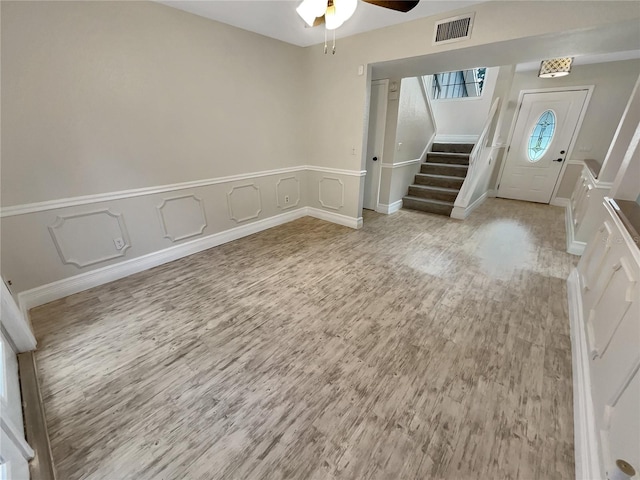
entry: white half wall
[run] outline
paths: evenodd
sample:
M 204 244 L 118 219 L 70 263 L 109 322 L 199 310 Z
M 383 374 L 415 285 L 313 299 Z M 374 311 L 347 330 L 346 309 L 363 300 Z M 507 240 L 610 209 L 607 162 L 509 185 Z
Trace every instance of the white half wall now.
M 421 77 L 410 77 L 401 79 L 399 96 L 389 95 L 387 114 L 387 123 L 385 133 L 385 144 L 381 174 L 380 197 L 378 210 L 385 213 L 396 211 L 397 208 L 388 206 L 398 205 L 401 200 L 407 193 L 407 187 L 413 183 L 415 174 L 420 170 L 420 163 L 424 161 L 425 153 L 433 142 L 436 129 L 431 107 L 423 81 Z

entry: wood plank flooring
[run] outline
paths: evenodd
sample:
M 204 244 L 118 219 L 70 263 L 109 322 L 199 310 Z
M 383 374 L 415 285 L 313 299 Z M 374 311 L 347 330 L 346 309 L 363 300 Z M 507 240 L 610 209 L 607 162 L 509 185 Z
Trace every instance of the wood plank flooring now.
M 37 362 L 58 479 L 270 479 L 565 479 L 574 478 L 571 358 L 565 280 L 577 258 L 565 253 L 563 208 L 491 198 L 466 221 L 406 210 L 387 216 L 365 211 L 364 229 L 357 231 L 308 217 L 34 309 L 30 312 L 39 343 Z

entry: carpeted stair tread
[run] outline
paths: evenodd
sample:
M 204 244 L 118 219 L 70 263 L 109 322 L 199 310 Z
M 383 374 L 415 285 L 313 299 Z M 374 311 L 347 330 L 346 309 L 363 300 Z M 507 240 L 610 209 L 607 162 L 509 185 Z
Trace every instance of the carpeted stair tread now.
M 443 201 L 455 201 L 459 193 L 459 189 L 426 185 L 412 184 L 408 189 L 408 196 L 418 197 L 427 199 Z
M 454 202 L 445 201 L 433 199 L 429 199 L 407 195 L 407 196 L 403 197 L 404 199 L 408 199 L 418 201 L 421 203 L 430 204 L 440 205 L 445 206 L 449 206 L 453 207 L 454 206 Z
M 474 146 L 474 144 L 462 143 L 433 143 L 431 150 L 433 152 L 441 152 L 464 153 L 470 153 Z
M 444 163 L 448 164 L 469 165 L 469 154 L 447 153 L 434 153 L 430 152 L 427 154 L 426 161 L 428 163 Z
M 403 198 L 403 208 L 405 208 L 427 212 L 442 215 L 450 215 L 455 203 L 444 201 L 424 198 L 408 195 Z
M 433 174 L 418 173 L 415 176 L 414 184 L 419 185 L 435 186 L 447 188 L 451 188 L 460 189 L 464 181 L 464 177 L 456 176 L 452 176 Z
M 417 173 L 416 176 L 422 177 L 426 177 L 436 179 L 448 180 L 457 181 L 462 181 L 465 179 L 457 176 L 440 175 L 438 174 L 433 174 Z
M 440 163 L 435 163 L 432 162 L 428 163 L 421 163 L 420 173 L 433 174 L 443 175 L 447 176 L 466 177 L 468 170 L 468 165 L 463 165 Z
M 457 194 L 460 190 L 459 189 L 427 185 L 414 184 L 410 186 L 410 187 L 422 189 L 422 190 L 426 190 L 445 193 L 453 193 Z

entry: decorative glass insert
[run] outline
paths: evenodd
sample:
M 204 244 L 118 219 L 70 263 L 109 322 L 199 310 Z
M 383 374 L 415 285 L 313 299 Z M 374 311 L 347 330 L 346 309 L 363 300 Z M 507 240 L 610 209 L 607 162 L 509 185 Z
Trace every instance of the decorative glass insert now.
M 527 153 L 530 162 L 538 162 L 548 149 L 555 133 L 556 118 L 555 113 L 551 110 L 546 110 L 539 118 L 529 138 Z

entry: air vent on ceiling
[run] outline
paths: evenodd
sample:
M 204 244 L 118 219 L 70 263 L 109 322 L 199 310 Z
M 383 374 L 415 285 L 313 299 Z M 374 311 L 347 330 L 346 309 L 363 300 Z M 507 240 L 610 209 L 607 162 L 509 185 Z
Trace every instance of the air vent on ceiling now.
M 464 40 L 470 38 L 474 15 L 473 13 L 450 18 L 449 18 L 436 22 L 434 36 L 433 44 L 441 44 Z

